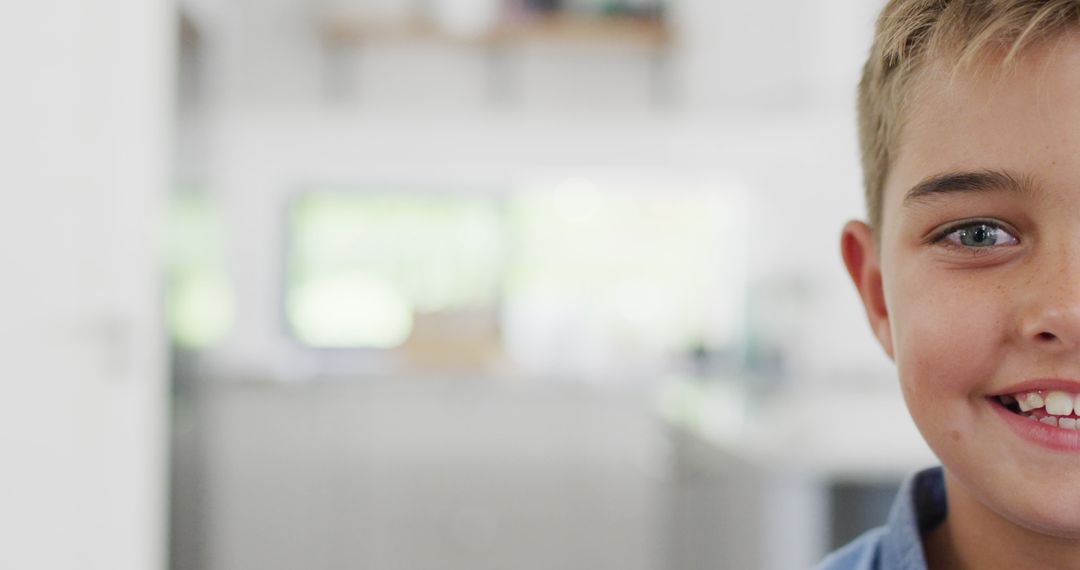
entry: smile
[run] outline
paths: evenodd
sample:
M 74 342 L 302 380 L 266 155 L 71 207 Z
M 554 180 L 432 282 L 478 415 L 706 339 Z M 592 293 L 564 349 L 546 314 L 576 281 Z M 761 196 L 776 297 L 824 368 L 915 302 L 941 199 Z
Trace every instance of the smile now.
M 1078 422 L 1080 417 L 1073 412 L 1080 410 L 1080 394 L 1057 390 L 1035 390 L 1003 395 L 995 397 L 1000 404 L 1013 413 L 1043 424 L 1064 429 L 1079 429 Z
M 1070 381 L 1070 390 L 1054 389 L 1026 389 L 1010 393 L 994 395 L 986 398 L 997 414 L 1014 433 L 1029 442 L 1054 451 L 1075 453 L 1080 452 L 1080 417 L 1077 413 L 1080 409 L 1080 388 Z

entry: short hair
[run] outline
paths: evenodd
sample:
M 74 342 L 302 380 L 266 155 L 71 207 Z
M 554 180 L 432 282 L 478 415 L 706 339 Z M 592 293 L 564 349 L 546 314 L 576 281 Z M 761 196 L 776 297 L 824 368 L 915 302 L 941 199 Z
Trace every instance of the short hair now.
M 1025 48 L 1038 41 L 1053 38 L 1080 22 L 1080 0 L 888 0 L 877 21 L 873 43 L 858 86 L 857 108 L 859 137 L 868 220 L 876 236 L 881 222 L 884 187 L 892 161 L 896 156 L 898 141 L 909 102 L 913 99 L 917 76 L 933 61 L 943 61 L 952 67 L 954 73 L 986 53 L 998 54 L 1000 65 L 1008 65 Z

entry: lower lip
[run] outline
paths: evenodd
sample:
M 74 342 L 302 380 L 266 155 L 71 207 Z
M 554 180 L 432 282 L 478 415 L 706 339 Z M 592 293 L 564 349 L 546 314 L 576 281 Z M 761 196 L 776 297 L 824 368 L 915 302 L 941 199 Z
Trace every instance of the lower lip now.
M 1051 450 L 1066 452 L 1080 452 L 1080 430 L 1075 430 L 1050 426 L 1010 411 L 994 398 L 990 398 L 989 403 L 994 410 L 1005 422 L 1012 431 L 1024 439 Z

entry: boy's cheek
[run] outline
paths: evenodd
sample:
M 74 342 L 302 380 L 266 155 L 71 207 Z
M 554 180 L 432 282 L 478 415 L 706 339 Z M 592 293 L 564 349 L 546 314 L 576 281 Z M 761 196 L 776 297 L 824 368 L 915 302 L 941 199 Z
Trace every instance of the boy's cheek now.
M 894 356 L 902 382 L 923 384 L 939 395 L 963 393 L 986 387 L 986 383 L 993 379 L 1004 333 L 1001 329 L 1004 319 L 998 314 L 999 304 L 964 295 L 960 289 L 952 289 L 957 295 L 930 287 L 909 289 L 915 292 L 908 298 L 898 298 L 892 314 Z

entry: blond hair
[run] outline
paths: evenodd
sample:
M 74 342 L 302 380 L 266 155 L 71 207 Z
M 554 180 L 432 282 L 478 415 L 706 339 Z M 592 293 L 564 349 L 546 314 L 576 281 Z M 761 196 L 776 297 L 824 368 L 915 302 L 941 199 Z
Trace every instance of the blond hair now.
M 872 229 L 880 227 L 884 186 L 897 145 L 907 104 L 912 98 L 916 78 L 931 60 L 943 61 L 952 65 L 954 72 L 986 53 L 999 54 L 1000 64 L 1007 65 L 1026 47 L 1040 40 L 1053 37 L 1080 21 L 1080 0 L 889 0 L 877 20 L 874 39 L 858 88 L 857 108 L 859 137 L 868 217 Z

